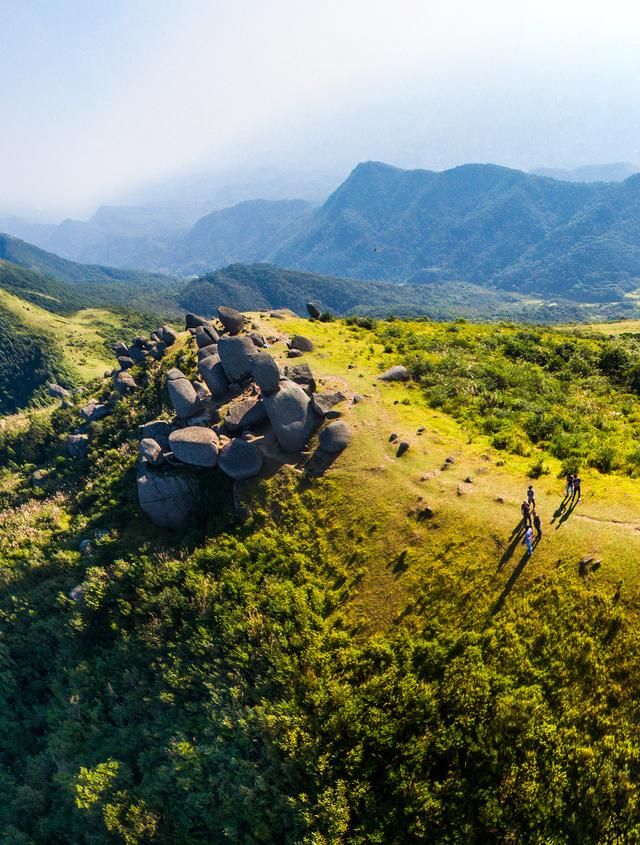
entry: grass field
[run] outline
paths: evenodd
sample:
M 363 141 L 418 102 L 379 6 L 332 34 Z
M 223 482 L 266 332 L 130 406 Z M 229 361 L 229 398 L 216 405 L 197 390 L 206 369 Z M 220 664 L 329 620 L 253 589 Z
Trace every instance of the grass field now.
M 16 315 L 23 323 L 36 329 L 48 332 L 60 343 L 68 363 L 73 366 L 82 380 L 88 381 L 100 376 L 113 365 L 113 360 L 105 346 L 106 331 L 121 323 L 121 318 L 116 314 L 105 309 L 83 309 L 68 317 L 52 313 L 0 289 L 0 304 Z

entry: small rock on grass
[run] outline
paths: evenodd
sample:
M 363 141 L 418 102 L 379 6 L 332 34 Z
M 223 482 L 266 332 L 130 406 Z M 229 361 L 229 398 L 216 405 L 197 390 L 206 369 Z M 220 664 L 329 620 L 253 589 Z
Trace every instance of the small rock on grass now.
M 396 457 L 400 457 L 406 453 L 410 449 L 410 445 L 408 441 L 400 441 L 396 453 Z

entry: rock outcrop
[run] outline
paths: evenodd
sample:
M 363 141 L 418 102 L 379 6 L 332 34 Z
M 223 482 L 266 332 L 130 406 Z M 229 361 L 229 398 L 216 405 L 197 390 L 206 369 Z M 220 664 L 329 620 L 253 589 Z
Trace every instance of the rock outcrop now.
M 256 348 L 250 339 L 244 335 L 237 337 L 222 337 L 218 344 L 218 354 L 227 377 L 230 382 L 241 382 L 251 376 L 253 359 L 258 353 Z
M 232 479 L 239 481 L 254 477 L 260 473 L 263 463 L 263 458 L 260 449 L 254 444 L 238 438 L 227 443 L 220 452 L 219 461 L 219 468 Z
M 231 335 L 237 335 L 242 329 L 245 322 L 245 318 L 243 314 L 235 309 L 225 306 L 221 306 L 217 308 L 218 316 L 226 331 Z
M 172 431 L 169 437 L 169 446 L 174 456 L 179 460 L 184 463 L 200 467 L 213 467 L 217 464 L 219 439 L 211 429 L 199 426 L 190 426 Z
M 264 394 L 271 393 L 278 389 L 279 383 L 281 376 L 279 368 L 273 357 L 267 353 L 262 352 L 255 355 L 252 361 L 252 373 L 256 383 Z
M 215 354 L 202 359 L 198 365 L 198 372 L 214 398 L 219 399 L 223 398 L 226 394 L 228 390 L 229 382 L 225 371 L 220 360 L 219 356 Z
M 172 368 L 167 374 L 167 387 L 170 398 L 177 416 L 184 419 L 194 415 L 199 410 L 200 406 L 195 389 L 191 383 L 184 374 L 178 368 Z
M 295 452 L 303 449 L 314 428 L 314 418 L 310 398 L 300 386 L 289 380 L 284 380 L 280 385 L 279 389 L 275 392 L 265 396 L 263 400 L 268 417 L 280 446 L 286 451 Z

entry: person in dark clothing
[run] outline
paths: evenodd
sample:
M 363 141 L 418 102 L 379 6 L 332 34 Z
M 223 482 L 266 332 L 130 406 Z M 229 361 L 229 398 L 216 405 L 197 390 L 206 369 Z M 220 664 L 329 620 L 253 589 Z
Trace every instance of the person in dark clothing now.
M 540 517 L 536 512 L 533 519 L 533 525 L 535 529 L 536 533 L 536 541 L 538 541 L 542 538 L 542 534 L 541 521 Z
M 528 501 L 524 500 L 521 506 L 521 510 L 523 522 L 523 526 L 531 526 L 531 511 Z
M 535 492 L 533 486 L 530 484 L 527 491 L 527 500 L 531 511 L 535 512 L 536 507 L 535 502 Z
M 577 501 L 580 501 L 581 495 L 581 480 L 577 474 L 573 479 L 572 502 L 573 502 L 577 495 Z
M 566 477 L 565 499 L 570 497 L 573 493 L 573 485 L 574 477 L 572 473 L 568 473 Z

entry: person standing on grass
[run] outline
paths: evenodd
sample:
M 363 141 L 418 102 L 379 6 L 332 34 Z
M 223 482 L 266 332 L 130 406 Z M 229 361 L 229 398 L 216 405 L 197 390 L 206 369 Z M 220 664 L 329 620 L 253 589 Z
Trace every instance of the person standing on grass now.
M 530 483 L 527 490 L 527 498 L 530 509 L 535 513 L 535 492 L 533 487 Z
M 523 525 L 531 527 L 531 511 L 529 503 L 525 499 L 521 506 L 521 510 L 523 522 Z
M 524 540 L 527 550 L 527 554 L 530 556 L 533 552 L 533 530 L 530 524 L 525 533 Z
M 536 512 L 533 519 L 533 523 L 536 533 L 536 541 L 539 541 L 542 537 L 541 520 L 539 515 Z
M 578 501 L 580 501 L 581 495 L 581 480 L 577 474 L 573 479 L 572 503 L 576 496 Z
M 572 473 L 567 473 L 566 480 L 565 498 L 567 498 L 573 494 L 573 487 L 574 477 Z

